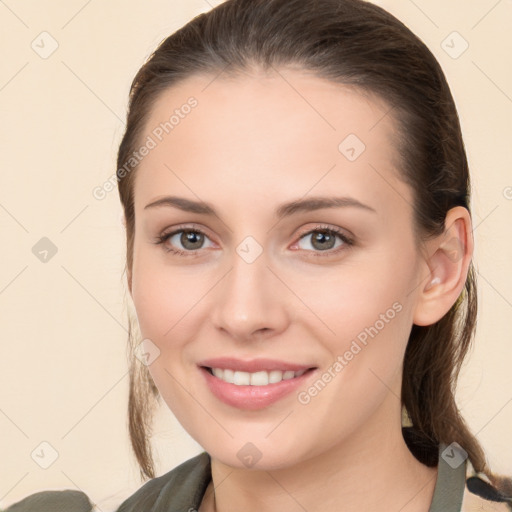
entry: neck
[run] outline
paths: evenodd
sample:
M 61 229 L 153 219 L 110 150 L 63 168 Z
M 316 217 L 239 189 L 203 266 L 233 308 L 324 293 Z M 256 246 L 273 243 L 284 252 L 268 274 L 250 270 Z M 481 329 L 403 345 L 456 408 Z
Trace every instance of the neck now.
M 400 414 L 395 414 L 393 421 L 377 417 L 327 452 L 286 468 L 276 470 L 238 469 L 227 466 L 218 460 L 212 459 L 212 482 L 207 490 L 200 510 L 206 512 L 227 512 L 235 510 L 243 510 L 247 512 L 296 512 L 306 510 L 310 512 L 359 512 L 363 510 L 399 510 L 403 512 L 427 512 L 432 501 L 437 475 L 437 468 L 429 468 L 418 461 L 411 453 L 402 436 Z

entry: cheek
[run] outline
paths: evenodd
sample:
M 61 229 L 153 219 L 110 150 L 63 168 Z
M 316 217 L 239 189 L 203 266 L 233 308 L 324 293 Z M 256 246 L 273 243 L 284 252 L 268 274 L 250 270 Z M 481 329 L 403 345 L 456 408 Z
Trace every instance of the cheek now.
M 184 376 L 188 369 L 186 355 L 186 340 L 192 326 L 193 314 L 193 303 L 197 301 L 194 287 L 187 289 L 187 282 L 175 270 L 170 270 L 151 262 L 151 257 L 137 259 L 133 267 L 132 296 L 142 339 L 149 339 L 157 347 L 158 355 L 147 368 L 163 399 L 178 417 L 184 416 L 180 411 L 186 407 L 187 401 L 181 390 L 180 383 L 185 381 Z
M 397 256 L 391 251 L 383 251 L 377 256 L 373 255 L 371 264 L 340 268 L 327 279 L 316 280 L 321 286 L 310 286 L 302 285 L 305 301 L 318 318 L 312 320 L 319 326 L 317 332 L 326 332 L 321 341 L 329 354 L 322 371 L 337 376 L 332 379 L 335 383 L 331 388 L 330 401 L 325 394 L 324 407 L 342 411 L 347 408 L 366 414 L 383 400 L 391 388 L 399 395 L 399 375 L 412 323 L 413 311 L 413 293 L 416 271 L 415 255 L 412 250 Z M 361 401 L 363 395 L 366 399 Z
M 342 297 L 346 321 L 340 315 L 337 327 L 343 334 L 343 355 L 345 360 L 352 360 L 347 365 L 347 376 L 359 382 L 362 390 L 366 386 L 370 389 L 382 387 L 383 383 L 392 386 L 401 367 L 412 324 L 414 296 L 411 292 L 414 287 L 416 268 L 413 252 L 412 254 L 386 258 L 382 257 L 360 275 L 355 272 L 350 275 L 348 285 L 350 292 Z M 344 329 L 345 323 L 348 328 Z
M 132 296 L 142 339 L 149 339 L 157 347 L 159 356 L 147 367 L 162 395 L 168 404 L 181 404 L 179 383 L 185 381 L 187 374 L 194 366 L 194 345 L 190 340 L 201 339 L 201 329 L 205 326 L 210 304 L 208 294 L 218 279 L 217 273 L 199 270 L 192 265 L 185 267 L 172 266 L 163 264 L 162 259 L 148 251 L 144 257 L 140 257 L 134 262 Z
M 155 274 L 148 269 L 147 271 L 140 271 L 136 269 L 133 276 L 132 296 L 142 336 L 153 340 L 160 340 L 173 325 L 173 318 L 169 316 L 173 309 L 175 299 L 173 299 L 176 295 L 169 290 L 169 294 L 164 292 L 165 288 Z
M 310 274 L 306 278 L 296 275 L 294 279 L 294 290 L 307 306 L 307 308 L 300 307 L 301 314 L 316 316 L 318 325 L 324 323 L 327 340 L 330 331 L 332 339 L 352 339 L 360 334 L 363 339 L 367 328 L 374 326 L 380 331 L 395 329 L 402 330 L 408 326 L 410 321 L 409 312 L 414 295 L 410 293 L 414 288 L 416 272 L 413 253 L 402 259 L 391 254 L 383 254 L 373 258 L 371 264 L 343 265 L 326 273 L 325 269 L 318 272 L 316 278 Z
M 132 279 L 132 296 L 142 336 L 154 340 L 156 344 L 163 345 L 165 339 L 176 338 L 176 333 L 187 320 L 187 314 L 193 314 L 192 310 L 204 293 L 201 277 L 194 273 L 192 266 L 182 268 L 166 264 L 164 250 L 159 247 L 156 249 L 152 247 L 148 248 L 135 246 Z
M 134 294 L 133 299 L 142 338 L 148 338 L 159 347 L 160 351 L 167 353 L 171 351 L 177 351 L 180 347 L 179 339 L 184 339 L 184 330 L 191 328 L 187 316 L 193 307 L 193 302 L 187 294 L 179 293 L 175 287 L 177 282 L 173 281 L 173 287 L 165 286 L 165 282 L 148 279 Z

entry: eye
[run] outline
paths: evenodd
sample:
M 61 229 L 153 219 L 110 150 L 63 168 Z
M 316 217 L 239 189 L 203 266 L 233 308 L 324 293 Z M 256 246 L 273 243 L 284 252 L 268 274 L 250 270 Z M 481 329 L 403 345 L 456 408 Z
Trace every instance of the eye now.
M 299 239 L 292 247 L 292 249 L 298 248 L 309 252 L 314 256 L 330 256 L 348 248 L 354 245 L 354 241 L 347 235 L 338 228 L 321 225 L 302 234 Z M 157 237 L 154 243 L 158 244 L 162 244 L 164 249 L 168 252 L 183 256 L 196 256 L 198 251 L 205 248 L 204 244 L 206 240 L 210 240 L 206 234 L 199 228 L 187 226 L 187 227 L 180 226 L 169 232 L 164 232 Z M 210 248 L 214 245 L 210 242 Z M 307 242 L 308 237 L 311 239 Z
M 204 248 L 204 242 L 209 239 L 204 232 L 197 228 L 186 227 L 188 228 L 177 228 L 170 232 L 166 233 L 165 232 L 158 236 L 155 242 L 157 244 L 162 244 L 167 252 L 173 253 L 186 256 L 195 255 L 197 251 Z
M 353 240 L 343 233 L 339 228 L 326 226 L 318 226 L 313 229 L 301 235 L 300 239 L 293 247 L 297 246 L 302 249 L 312 252 L 314 256 L 328 256 L 339 252 L 348 248 L 354 244 Z M 306 242 L 301 245 L 302 241 Z

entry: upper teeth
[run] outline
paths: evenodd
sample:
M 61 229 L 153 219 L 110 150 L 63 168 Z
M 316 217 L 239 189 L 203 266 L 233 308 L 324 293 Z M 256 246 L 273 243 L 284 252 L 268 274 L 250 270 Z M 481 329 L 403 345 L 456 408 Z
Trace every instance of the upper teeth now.
M 228 383 L 231 383 L 237 385 L 244 385 L 263 386 L 300 376 L 305 373 L 306 370 L 294 371 L 282 371 L 278 370 L 268 371 L 260 371 L 252 373 L 240 371 L 236 371 L 229 369 L 212 368 L 212 371 L 215 376 Z

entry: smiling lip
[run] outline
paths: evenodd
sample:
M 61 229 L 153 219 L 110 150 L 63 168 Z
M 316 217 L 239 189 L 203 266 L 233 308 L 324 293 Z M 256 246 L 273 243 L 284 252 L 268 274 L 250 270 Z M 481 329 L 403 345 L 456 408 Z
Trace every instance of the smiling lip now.
M 198 366 L 206 381 L 208 387 L 214 396 L 223 402 L 235 408 L 246 410 L 256 410 L 264 408 L 287 396 L 303 384 L 309 378 L 316 368 L 309 365 L 303 365 L 268 359 L 260 359 L 249 361 L 244 361 L 233 358 L 218 358 L 202 361 Z M 269 372 L 275 370 L 300 372 L 305 371 L 302 375 L 275 383 L 264 385 L 238 385 L 226 382 L 210 373 L 212 368 L 221 369 L 228 369 L 241 372 L 255 373 L 262 371 Z
M 313 367 L 310 365 L 304 365 L 296 364 L 270 359 L 258 359 L 247 361 L 240 360 L 240 359 L 224 357 L 225 358 L 218 358 L 205 360 L 199 363 L 198 366 L 211 368 L 230 369 L 237 371 L 242 371 L 252 373 L 260 371 L 270 371 L 274 370 L 291 371 L 297 371 L 306 370 Z

